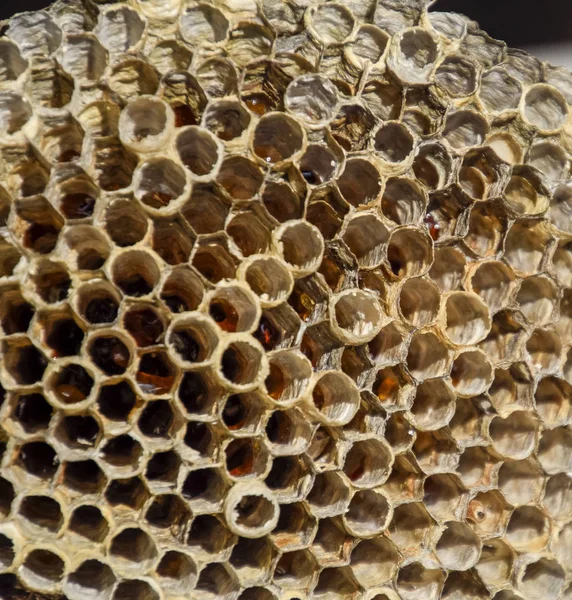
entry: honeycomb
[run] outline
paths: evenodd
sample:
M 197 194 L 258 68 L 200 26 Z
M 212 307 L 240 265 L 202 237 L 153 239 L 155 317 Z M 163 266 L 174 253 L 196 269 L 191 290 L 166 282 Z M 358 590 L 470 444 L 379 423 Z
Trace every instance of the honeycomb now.
M 16 15 L 0 27 L 0 597 L 4 600 L 438 600 L 569 600 L 572 595 L 572 75 L 491 38 L 462 15 L 429 11 L 427 0 L 131 0 L 123 2 L 59 0 L 47 10 Z

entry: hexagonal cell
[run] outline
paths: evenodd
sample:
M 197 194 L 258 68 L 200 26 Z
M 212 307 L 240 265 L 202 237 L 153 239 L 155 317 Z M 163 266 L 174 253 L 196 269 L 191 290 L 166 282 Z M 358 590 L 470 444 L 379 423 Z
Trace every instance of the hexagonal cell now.
M 453 391 L 443 380 L 435 379 L 425 381 L 417 387 L 415 397 L 410 410 L 415 427 L 422 430 L 435 430 L 446 426 L 453 417 L 457 403 Z
M 346 511 L 349 504 L 349 497 L 350 493 L 343 480 L 337 473 L 329 472 L 320 473 L 316 476 L 311 490 L 307 497 L 310 509 L 316 517 L 329 517 L 338 514 L 342 514 Z
M 397 590 L 403 600 L 415 600 L 422 597 L 428 600 L 437 600 L 440 596 L 443 588 L 445 576 L 442 570 L 438 569 L 425 568 L 421 563 L 412 563 L 399 570 L 397 581 Z
M 62 526 L 64 521 L 64 517 L 59 502 L 54 498 L 47 496 L 30 495 L 22 498 L 18 511 L 18 516 L 21 520 L 22 526 L 30 530 L 32 534 L 39 535 L 50 533 L 58 533 Z
M 127 296 L 138 297 L 149 295 L 159 282 L 160 272 L 157 260 L 154 255 L 150 252 L 139 250 L 129 250 L 116 255 L 111 266 L 111 272 L 113 281 Z
M 128 507 L 135 510 L 140 510 L 145 503 L 149 498 L 149 492 L 140 477 L 132 477 L 125 479 L 114 479 L 110 481 L 105 492 L 105 497 L 108 503 L 113 506 L 121 506 Z
M 100 439 L 101 435 L 99 422 L 92 415 L 68 415 L 61 418 L 54 432 L 56 440 L 71 450 L 87 450 L 96 446 Z
M 205 598 L 205 600 L 229 599 L 238 593 L 239 587 L 234 575 L 227 566 L 220 564 L 211 564 L 207 566 L 201 571 L 195 588 L 198 594 Z
M 296 550 L 298 551 L 286 552 L 280 557 L 275 567 L 273 579 L 274 582 L 284 588 L 297 588 L 300 586 L 307 587 L 313 582 L 318 566 L 316 560 L 310 552 L 306 550 Z
M 426 333 L 418 333 L 413 336 L 410 343 L 406 362 L 410 372 L 418 381 L 422 381 L 426 379 L 438 377 L 446 374 L 450 366 L 451 356 L 449 350 L 437 336 L 435 333 L 430 331 Z
M 187 178 L 183 169 L 176 163 L 166 158 L 157 158 L 148 160 L 140 166 L 134 177 L 135 196 L 146 208 L 157 210 L 166 209 L 170 212 L 182 204 L 183 196 L 187 186 Z
M 79 287 L 76 292 L 75 304 L 78 312 L 86 322 L 94 325 L 109 324 L 116 320 L 119 309 L 120 297 L 119 292 L 110 284 L 102 280 L 95 280 L 84 284 Z
M 474 566 L 477 562 L 479 558 L 481 550 L 481 541 L 469 526 L 463 523 L 451 521 L 445 524 L 445 527 L 436 545 L 436 553 L 439 560 L 446 569 L 464 571 Z
M 545 486 L 544 496 L 542 501 L 543 505 L 552 518 L 558 521 L 565 520 L 570 513 L 572 505 L 572 479 L 566 474 L 562 473 L 549 478 Z
M 196 507 L 205 510 L 217 510 L 221 505 L 227 493 L 228 485 L 219 470 L 214 468 L 200 468 L 188 472 L 182 486 L 182 495 L 190 504 L 192 508 Z
M 133 99 L 122 111 L 119 122 L 119 129 L 121 141 L 129 148 L 136 151 L 147 152 L 159 149 L 168 139 L 173 121 L 173 117 L 166 104 L 159 99 L 151 96 Z
M 148 482 L 155 482 L 159 485 L 166 484 L 173 484 L 177 481 L 181 460 L 177 454 L 171 450 L 156 453 L 148 460 L 145 476 Z
M 550 475 L 566 472 L 572 456 L 572 433 L 568 427 L 562 427 L 551 430 L 546 430 L 542 433 L 539 444 L 537 454 L 538 459 L 544 471 Z
M 319 374 L 313 381 L 311 396 L 312 403 L 311 408 L 319 420 L 329 425 L 342 425 L 350 422 L 359 408 L 360 400 L 359 392 L 353 381 L 345 374 L 334 371 L 327 371 Z
M 465 292 L 454 292 L 449 294 L 443 305 L 444 332 L 451 342 L 458 345 L 473 345 L 483 340 L 491 329 L 491 320 L 488 308 L 478 295 Z
M 142 240 L 146 236 L 149 226 L 148 218 L 139 203 L 132 199 L 124 197 L 118 197 L 111 200 L 105 211 L 104 218 L 104 226 L 107 233 L 116 246 L 122 247 L 126 247 L 134 245 Z
M 466 520 L 470 522 L 477 535 L 482 538 L 488 538 L 502 535 L 505 531 L 511 511 L 507 503 L 501 493 L 496 490 L 485 492 L 478 492 L 470 502 L 467 509 L 467 515 Z
M 490 487 L 498 476 L 498 470 L 500 466 L 499 459 L 495 457 L 485 448 L 476 446 L 467 448 L 463 451 L 460 457 L 457 469 L 464 484 L 471 487 L 477 485 Z
M 101 414 L 111 421 L 122 422 L 129 419 L 130 414 L 137 402 L 137 398 L 130 384 L 126 381 L 120 381 L 116 383 L 101 386 L 97 400 L 98 407 Z
M 507 528 L 506 535 L 506 539 L 518 552 L 538 552 L 542 550 L 548 542 L 551 531 L 550 521 L 546 514 L 538 508 L 531 506 L 522 506 L 515 509 L 511 516 Z
M 152 585 L 147 581 L 135 579 L 131 580 L 125 579 L 117 584 L 113 593 L 112 600 L 129 600 L 132 598 L 139 598 L 142 600 L 160 600 L 160 593 L 154 586 L 157 584 Z
M 515 553 L 505 542 L 499 539 L 490 539 L 483 542 L 481 555 L 475 569 L 482 580 L 486 584 L 492 587 L 500 587 L 506 584 L 510 581 L 512 575 L 515 558 Z
M 491 421 L 489 430 L 493 445 L 496 451 L 502 455 L 515 459 L 520 459 L 525 458 L 531 454 L 535 447 L 538 437 L 538 423 L 530 413 L 523 411 L 512 412 L 505 420 L 501 417 L 496 417 Z
M 203 459 L 219 454 L 220 450 L 218 447 L 218 436 L 215 430 L 210 425 L 203 422 L 195 421 L 191 421 L 187 423 L 185 435 L 183 440 L 185 445 L 178 450 L 192 460 Z
M 565 579 L 565 573 L 563 569 L 556 560 L 544 557 L 536 560 L 532 556 L 522 566 L 517 576 L 517 589 L 522 592 L 525 597 L 534 600 L 555 600 L 559 597 L 563 587 Z
M 193 586 L 196 580 L 197 572 L 197 568 L 191 557 L 181 552 L 173 550 L 164 553 L 155 571 L 160 579 L 161 587 L 171 593 L 181 593 Z
M 492 383 L 493 379 L 493 368 L 486 354 L 479 350 L 468 350 L 458 354 L 453 363 L 451 374 L 451 381 L 455 390 L 460 396 L 469 397 L 477 396 L 486 392 Z
M 0 293 L 0 325 L 4 334 L 9 335 L 26 332 L 35 313 L 35 309 L 30 303 L 25 300 L 20 291 L 19 286 L 10 286 L 2 289 Z
M 144 304 L 135 304 L 130 306 L 123 315 L 123 325 L 126 330 L 131 336 L 139 347 L 145 347 L 154 345 L 162 341 L 165 326 L 161 317 L 152 305 Z
M 149 351 L 140 356 L 139 363 L 135 377 L 137 381 L 139 388 L 143 393 L 151 395 L 162 395 L 170 392 L 174 385 L 177 373 L 166 353 Z
M 55 368 L 50 377 L 52 390 L 55 397 L 59 402 L 65 405 L 70 405 L 82 403 L 92 396 L 94 388 L 94 377 L 82 365 L 69 362 L 70 363 L 58 365 L 59 369 Z
M 83 505 L 76 508 L 71 515 L 68 525 L 68 530 L 84 539 L 88 540 L 93 543 L 100 543 L 104 542 L 110 530 L 109 524 L 107 520 L 96 506 L 88 505 Z
M 111 592 L 115 583 L 116 579 L 111 567 L 106 564 L 95 559 L 89 559 L 82 562 L 73 572 L 69 574 L 64 585 L 64 589 L 70 600 L 79 600 L 94 594 L 100 594 L 107 597 Z
M 21 338 L 13 341 L 5 341 L 3 344 L 3 351 L 4 365 L 7 372 L 16 383 L 20 385 L 31 385 L 36 382 L 41 381 L 47 366 L 47 359 L 29 339 L 25 338 Z
M 81 495 L 92 494 L 98 494 L 102 492 L 107 482 L 104 474 L 94 460 L 83 460 L 82 461 L 68 462 L 63 463 L 63 483 L 70 491 Z
M 61 556 L 47 549 L 40 548 L 36 548 L 28 551 L 18 570 L 20 579 L 26 586 L 48 592 L 56 591 L 63 578 L 66 567 L 64 560 Z
M 230 204 L 229 200 L 225 197 L 220 187 L 210 182 L 202 183 L 198 182 L 193 184 L 191 195 L 189 200 L 180 210 L 182 216 L 189 224 L 197 234 L 207 234 L 224 230 L 225 222 L 229 212 Z
M 269 461 L 269 457 L 265 447 L 255 438 L 232 439 L 224 448 L 224 454 L 225 466 L 228 474 L 232 479 L 237 480 L 244 478 L 258 478 L 267 471 Z
M 130 436 L 125 434 L 107 440 L 105 444 L 100 451 L 100 455 L 103 461 L 112 466 L 116 467 L 117 471 L 133 471 L 137 470 L 143 451 L 141 444 Z
M 399 550 L 406 555 L 416 555 L 420 550 L 424 546 L 428 543 L 429 537 L 437 526 L 425 508 L 422 503 L 410 503 L 408 504 L 403 504 L 395 508 L 391 522 L 389 526 L 389 532 L 392 540 Z
M 392 517 L 392 513 L 391 506 L 387 498 L 381 492 L 370 490 L 363 490 L 358 492 L 352 497 L 348 508 L 342 518 L 345 528 L 354 536 L 366 538 L 374 537 L 386 529 Z
M 276 557 L 277 552 L 270 542 L 268 538 L 251 539 L 242 537 L 238 541 L 234 546 L 229 561 L 237 575 L 242 585 L 256 584 L 268 581 L 271 577 L 272 567 Z M 246 592 L 244 592 L 245 599 L 252 597 Z
M 389 447 L 380 440 L 371 439 L 359 441 L 354 443 L 345 458 L 343 469 L 345 474 L 352 482 L 355 487 L 362 488 L 376 487 L 385 482 L 391 471 L 391 467 L 393 463 L 393 456 Z
M 150 566 L 158 553 L 155 545 L 151 538 L 144 530 L 134 527 L 127 527 L 116 533 L 111 541 L 109 550 L 110 554 L 114 559 L 123 569 L 131 567 L 142 568 Z
M 26 433 L 34 433 L 48 428 L 53 414 L 53 409 L 47 402 L 42 394 L 37 393 L 26 394 L 18 395 L 15 401 L 12 417 L 18 422 Z
M 433 517 L 440 522 L 461 518 L 467 492 L 461 482 L 455 475 L 447 474 L 439 474 L 428 477 L 424 483 L 424 492 L 423 503 Z
M 498 483 L 499 489 L 503 494 L 507 501 L 516 506 L 537 502 L 544 487 L 544 477 L 542 471 L 534 460 L 519 460 L 517 461 L 508 461 L 503 464 L 499 471 L 499 478 Z
M 216 239 L 212 238 L 199 242 L 194 252 L 192 259 L 192 266 L 206 279 L 214 285 L 224 279 L 234 279 L 236 270 L 236 258 L 228 252 L 228 242 L 227 238 L 221 236 Z
M 48 480 L 54 476 L 59 466 L 59 458 L 55 451 L 48 443 L 40 441 L 34 441 L 22 445 L 17 452 L 17 464 L 27 473 L 38 478 Z
M 386 226 L 381 219 L 370 213 L 365 214 L 358 214 L 350 220 L 346 228 L 343 236 L 343 240 L 355 257 L 360 267 L 365 269 L 374 268 L 380 265 L 384 259 L 386 248 L 390 234 Z
M 526 349 L 528 353 L 531 366 L 538 372 L 547 373 L 553 372 L 558 369 L 562 347 L 562 342 L 555 331 L 536 329 L 526 343 Z
M 211 415 L 216 408 L 217 397 L 220 392 L 218 387 L 214 383 L 210 374 L 206 371 L 187 371 L 183 375 L 178 388 L 178 397 L 186 412 L 190 415 Z
M 161 529 L 167 529 L 174 535 L 182 536 L 187 529 L 189 523 L 192 517 L 191 513 L 185 503 L 178 495 L 172 494 L 162 494 L 153 497 L 153 499 L 146 511 L 145 515 L 145 519 L 149 526 Z

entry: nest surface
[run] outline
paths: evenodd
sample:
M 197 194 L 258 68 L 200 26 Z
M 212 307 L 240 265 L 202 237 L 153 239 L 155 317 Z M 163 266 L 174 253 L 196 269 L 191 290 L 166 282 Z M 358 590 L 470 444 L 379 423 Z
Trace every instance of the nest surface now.
M 563 600 L 572 598 L 572 183 L 570 179 L 572 75 L 492 39 L 462 15 L 429 11 L 424 0 L 285 0 L 133 0 L 118 3 L 60 0 L 47 10 L 17 15 L 2 25 L 0 50 L 0 598 L 91 600 L 285 600 L 302 598 L 368 600 Z

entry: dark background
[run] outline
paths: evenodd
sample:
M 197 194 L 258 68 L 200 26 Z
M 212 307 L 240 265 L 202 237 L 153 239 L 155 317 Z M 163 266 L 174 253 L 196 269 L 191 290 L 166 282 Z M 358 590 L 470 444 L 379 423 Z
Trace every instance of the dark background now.
M 541 44 L 551 44 L 565 42 L 572 42 L 572 0 L 438 0 L 434 8 L 438 10 L 461 12 L 479 22 L 482 28 L 492 36 L 502 40 L 515 47 L 537 46 Z M 35 10 L 47 7 L 52 2 L 45 0 L 0 0 L 0 19 L 9 17 L 18 12 L 29 10 Z

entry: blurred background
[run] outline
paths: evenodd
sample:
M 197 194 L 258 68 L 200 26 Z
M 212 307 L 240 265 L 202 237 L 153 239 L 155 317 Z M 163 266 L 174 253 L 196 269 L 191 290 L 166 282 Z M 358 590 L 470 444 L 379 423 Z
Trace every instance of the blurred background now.
M 439 0 L 433 8 L 439 10 L 460 12 L 479 22 L 482 28 L 493 37 L 503 40 L 511 46 L 526 49 L 542 59 L 572 69 L 572 0 Z M 0 19 L 7 18 L 17 12 L 44 8 L 51 4 L 51 0 L 0 0 Z

